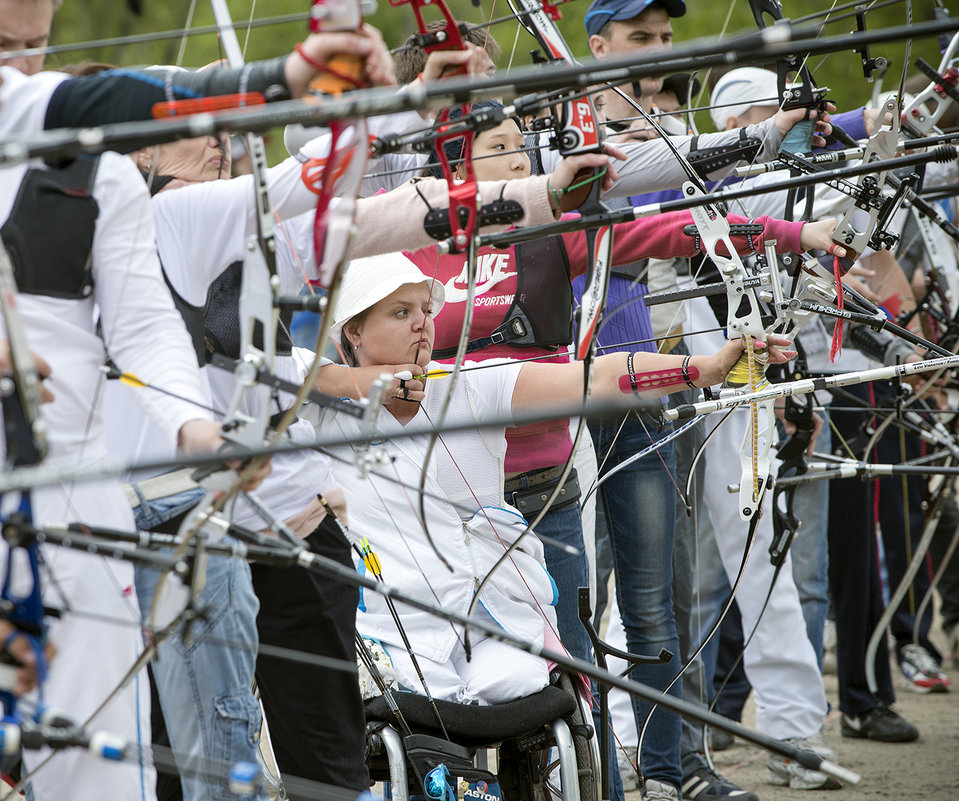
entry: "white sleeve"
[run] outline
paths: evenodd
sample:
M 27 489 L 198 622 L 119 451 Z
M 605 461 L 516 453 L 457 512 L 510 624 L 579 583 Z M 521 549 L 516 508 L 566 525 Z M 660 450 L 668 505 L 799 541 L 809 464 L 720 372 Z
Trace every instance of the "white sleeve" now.
M 642 142 L 626 142 L 619 146 L 628 153 L 626 162 L 615 162 L 620 178 L 605 195 L 609 197 L 624 197 L 667 189 L 679 189 L 688 178 L 679 161 L 666 143 L 661 138 Z M 746 135 L 761 139 L 763 146 L 755 161 L 764 161 L 773 158 L 782 140 L 782 135 L 775 126 L 774 119 L 747 127 Z M 701 149 L 730 146 L 740 141 L 740 129 L 700 135 L 696 146 Z M 688 157 L 693 136 L 670 137 L 670 141 L 682 155 Z M 709 180 L 717 180 L 730 174 L 737 165 L 733 164 L 709 174 Z
M 476 407 L 475 411 L 477 420 L 492 419 L 501 419 L 512 416 L 512 399 L 514 387 L 524 363 L 509 359 L 493 359 L 482 362 L 484 369 L 462 373 L 458 380 L 465 380 L 469 386 Z M 463 366 L 476 365 L 472 362 L 465 362 Z
M 196 404 L 210 405 L 208 395 L 204 390 L 191 340 L 162 276 L 155 248 L 154 222 L 147 188 L 132 161 L 125 157 L 107 153 L 101 157 L 95 187 L 99 210 L 92 256 L 94 284 L 107 350 L 119 368 L 133 373 L 148 383 L 164 389 L 180 398 L 145 389 L 136 395 L 150 416 L 173 438 L 186 421 L 196 419 L 211 419 L 211 414 Z
M 153 200 L 159 236 L 158 245 L 165 270 L 180 295 L 192 305 L 202 305 L 209 286 L 227 266 L 244 258 L 246 240 L 257 232 L 257 225 L 253 178 L 246 175 L 228 180 L 209 181 L 159 193 Z M 301 151 L 302 158 L 290 157 L 267 171 L 267 187 L 273 211 L 283 221 L 316 210 L 317 196 L 308 189 L 302 178 L 303 162 L 311 158 L 325 159 L 329 152 L 330 138 L 327 134 L 308 142 Z M 315 267 L 306 274 L 315 274 Z

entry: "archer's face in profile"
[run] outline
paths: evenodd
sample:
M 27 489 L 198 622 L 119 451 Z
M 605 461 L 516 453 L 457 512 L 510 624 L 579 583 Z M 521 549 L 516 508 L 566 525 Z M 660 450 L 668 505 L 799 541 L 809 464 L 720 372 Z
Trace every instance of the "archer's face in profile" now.
M 426 281 L 416 284 L 405 284 L 369 309 L 360 323 L 347 322 L 342 331 L 352 344 L 359 366 L 395 364 L 417 364 L 423 367 L 430 361 L 435 334 L 430 287 Z
M 148 172 L 153 168 L 157 176 L 171 176 L 184 184 L 209 181 L 231 177 L 231 150 L 229 137 L 224 134 L 219 137 L 208 136 L 182 140 L 137 151 L 136 160 L 141 170 Z
M 475 137 L 472 150 L 473 165 L 477 181 L 507 180 L 529 177 L 531 171 L 530 160 L 525 150 L 525 140 L 516 123 L 511 119 L 507 119 L 495 128 L 480 133 Z M 464 165 L 458 165 L 455 177 L 465 179 Z

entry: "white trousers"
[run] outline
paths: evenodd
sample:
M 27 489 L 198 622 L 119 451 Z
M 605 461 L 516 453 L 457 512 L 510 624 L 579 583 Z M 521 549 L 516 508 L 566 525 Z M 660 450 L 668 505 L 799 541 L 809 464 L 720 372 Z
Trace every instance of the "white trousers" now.
M 813 649 L 808 639 L 798 594 L 793 580 L 791 564 L 787 556 L 757 630 L 745 652 L 744 667 L 753 689 L 757 712 L 757 730 L 778 739 L 809 736 L 821 730 L 827 707 L 823 682 Z M 709 474 L 714 478 L 705 482 L 704 498 L 727 576 L 732 586 L 740 568 L 749 524 L 739 518 L 738 495 L 727 492 L 727 484 L 739 480 L 739 449 L 745 433 L 749 411 L 735 411 L 708 443 L 706 456 Z M 765 498 L 764 511 L 756 530 L 754 543 L 736 597 L 742 617 L 744 636 L 748 638 L 755 626 L 775 571 L 767 553 L 773 534 L 771 489 Z
M 48 635 L 57 648 L 44 688 L 43 702 L 51 709 L 59 710 L 81 725 L 114 690 L 142 650 L 138 606 L 133 589 L 133 565 L 56 547 L 47 547 L 42 551 L 52 579 L 46 584 L 45 603 L 68 611 L 51 623 Z M 58 751 L 30 780 L 36 801 L 101 801 L 105 798 L 127 801 L 155 798 L 155 772 L 149 756 L 150 734 L 150 709 L 148 677 L 144 669 L 85 727 L 88 733 L 100 731 L 120 734 L 128 740 L 134 760 L 141 745 L 146 763 L 103 761 L 76 747 Z M 29 773 L 52 753 L 49 749 L 24 752 L 24 766 Z M 26 700 L 35 701 L 35 693 Z
M 470 636 L 471 659 L 467 661 L 462 642 L 455 645 L 449 661 L 440 663 L 418 656 L 417 661 L 422 670 L 431 694 L 437 700 L 490 705 L 508 702 L 537 692 L 549 684 L 548 664 L 542 659 L 495 640 L 483 637 L 474 631 Z M 387 649 L 399 683 L 420 694 L 425 693 L 408 653 L 401 647 L 389 645 Z M 493 620 L 480 608 L 476 616 L 489 623 Z M 448 625 L 439 621 L 436 625 Z

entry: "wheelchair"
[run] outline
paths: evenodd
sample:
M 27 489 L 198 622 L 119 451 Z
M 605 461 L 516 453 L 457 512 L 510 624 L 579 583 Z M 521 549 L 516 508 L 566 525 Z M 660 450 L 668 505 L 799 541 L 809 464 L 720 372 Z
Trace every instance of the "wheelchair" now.
M 367 761 L 372 781 L 390 781 L 393 801 L 409 801 L 411 795 L 426 796 L 434 801 L 497 801 L 474 791 L 460 792 L 459 782 L 498 782 L 502 801 L 596 801 L 609 798 L 608 728 L 596 736 L 589 699 L 577 692 L 571 674 L 560 668 L 553 669 L 548 687 L 527 697 L 495 706 L 475 706 L 442 701 L 434 701 L 449 737 L 445 736 L 427 697 L 411 693 L 392 693 L 399 711 L 393 711 L 382 694 L 366 702 L 367 732 Z M 628 662 L 623 677 L 642 664 L 666 663 L 674 656 L 665 648 L 656 656 L 632 654 L 611 647 L 601 639 L 593 626 L 588 587 L 578 591 L 579 618 L 587 631 L 599 666 L 605 669 L 607 656 L 616 656 Z M 451 792 L 430 792 L 428 779 L 433 771 L 445 765 Z M 497 770 L 495 774 L 477 765 L 478 751 L 497 749 Z M 598 687 L 600 720 L 608 720 L 608 686 L 602 683 Z M 404 736 L 398 729 L 401 716 L 410 732 Z M 549 759 L 554 747 L 559 755 L 556 763 Z M 558 762 L 559 782 L 554 781 Z
M 372 781 L 390 781 L 393 801 L 408 801 L 413 794 L 435 799 L 465 798 L 486 801 L 494 798 L 481 789 L 463 791 L 463 787 L 498 783 L 503 801 L 599 801 L 600 756 L 588 699 L 581 697 L 568 673 L 554 669 L 549 686 L 534 694 L 505 704 L 481 706 L 435 701 L 449 738 L 445 737 L 428 698 L 414 693 L 392 693 L 409 733 L 403 735 L 398 716 L 382 695 L 367 701 L 367 761 Z M 443 765 L 449 771 L 448 791 L 439 796 L 427 778 Z M 478 766 L 477 752 L 494 748 L 497 753 L 497 769 L 495 773 Z M 549 757 L 553 752 L 559 755 L 555 762 Z

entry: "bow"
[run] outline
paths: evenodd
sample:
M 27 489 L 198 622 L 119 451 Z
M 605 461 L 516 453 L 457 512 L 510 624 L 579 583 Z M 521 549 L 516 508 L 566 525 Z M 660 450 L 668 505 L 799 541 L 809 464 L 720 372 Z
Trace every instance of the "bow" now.
M 259 370 L 273 372 L 276 354 L 275 337 L 278 320 L 275 248 L 271 210 L 266 184 L 266 156 L 262 137 L 247 133 L 246 145 L 252 161 L 257 225 L 257 234 L 248 240 L 242 271 L 239 311 L 241 357 L 234 368 L 235 388 L 221 425 L 222 437 L 238 446 L 250 449 L 263 444 L 269 422 L 270 387 L 258 381 Z M 188 548 L 196 546 L 188 589 L 174 576 L 166 572 L 158 582 L 147 627 L 149 631 L 168 630 L 194 605 L 205 581 L 205 559 L 199 534 L 202 529 L 213 542 L 221 538 L 227 527 L 216 516 L 239 490 L 245 477 L 232 470 L 200 474 L 200 484 L 206 491 L 204 498 L 185 518 L 180 528 L 181 543 L 173 555 L 182 557 Z M 210 0 L 229 66 L 235 68 L 243 67 L 244 59 L 225 0 Z M 240 472 L 249 476 L 256 469 L 255 465 Z
M 582 298 L 576 345 L 576 357 L 584 363 L 583 403 L 588 402 L 592 380 L 592 366 L 595 353 L 595 342 L 605 306 L 609 272 L 612 260 L 613 234 L 612 225 L 602 225 L 587 232 L 587 249 L 589 266 Z M 602 152 L 601 133 L 591 98 L 587 95 L 578 97 L 560 95 L 551 110 L 555 123 L 555 135 L 549 144 L 563 157 L 581 153 Z M 508 0 L 520 22 L 534 37 L 552 61 L 573 65 L 577 63 L 555 25 L 560 12 L 546 0 Z M 479 600 L 481 592 L 496 571 L 520 545 L 527 534 L 535 528 L 556 502 L 572 468 L 576 452 L 586 426 L 585 419 L 580 417 L 571 449 L 554 488 L 544 505 L 525 529 L 508 547 L 479 584 L 470 607 L 471 614 Z M 579 206 L 583 213 L 603 213 L 607 209 L 600 199 L 602 171 L 597 170 L 582 183 L 591 182 L 586 198 Z
M 27 345 L 25 330 L 16 305 L 17 287 L 13 266 L 6 249 L 0 239 L 0 310 L 5 327 L 10 359 L 9 374 L 0 379 L 0 395 L 2 399 L 6 450 L 5 469 L 42 462 L 47 452 L 46 427 L 39 412 L 40 396 L 39 378 Z M 14 636 L 21 636 L 27 639 L 34 654 L 40 703 L 35 715 L 37 721 L 42 711 L 43 685 L 47 668 L 44 647 L 46 631 L 39 566 L 39 547 L 34 537 L 31 492 L 27 490 L 20 493 L 20 501 L 17 511 L 3 515 L 2 534 L 8 545 L 3 581 L 0 590 L 0 618 L 8 620 L 16 629 L 3 645 L 5 650 Z M 0 676 L 0 702 L 4 706 L 4 721 L 20 722 L 16 697 L 13 692 L 13 678 L 4 671 Z M 14 590 L 14 554 L 18 550 L 25 554 L 30 576 L 29 590 L 24 596 Z
M 800 53 L 785 56 L 776 62 L 777 86 L 781 109 L 786 110 L 801 108 L 820 111 L 825 110 L 824 96 L 827 89 L 817 87 L 806 65 L 806 55 Z M 749 0 L 750 10 L 759 29 L 764 31 L 768 26 L 765 14 L 777 23 L 787 23 L 780 0 Z M 814 128 L 814 120 L 810 119 L 796 124 L 784 138 L 781 148 L 789 152 L 807 152 L 810 148 L 810 143 Z M 799 78 L 799 83 L 791 82 L 789 78 Z

